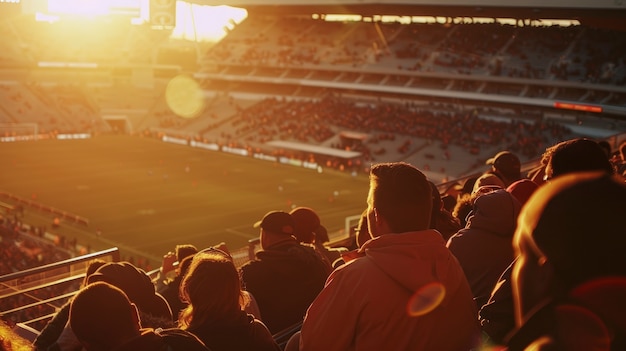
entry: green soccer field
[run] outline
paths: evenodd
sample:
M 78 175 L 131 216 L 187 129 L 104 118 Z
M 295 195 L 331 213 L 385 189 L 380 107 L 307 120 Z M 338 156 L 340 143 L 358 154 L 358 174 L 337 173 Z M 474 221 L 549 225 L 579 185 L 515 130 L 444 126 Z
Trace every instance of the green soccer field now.
M 54 215 L 26 206 L 26 220 L 38 225 L 47 225 L 48 229 L 96 250 L 117 246 L 122 250 L 122 255 L 145 256 L 155 263 L 177 244 L 190 243 L 202 248 L 224 241 L 231 250 L 246 246 L 249 239 L 258 237 L 258 231 L 252 225 L 270 210 L 289 210 L 294 206 L 306 206 L 315 208 L 331 235 L 341 235 L 346 217 L 360 214 L 366 205 L 368 182 L 367 175 L 353 176 L 333 171 L 322 172 L 245 157 L 165 143 L 158 140 L 126 136 L 101 136 L 84 140 L 49 140 L 0 144 L 0 155 L 3 165 L 0 175 L 0 190 L 87 218 L 90 225 L 85 226 L 64 222 L 58 230 L 49 229 Z

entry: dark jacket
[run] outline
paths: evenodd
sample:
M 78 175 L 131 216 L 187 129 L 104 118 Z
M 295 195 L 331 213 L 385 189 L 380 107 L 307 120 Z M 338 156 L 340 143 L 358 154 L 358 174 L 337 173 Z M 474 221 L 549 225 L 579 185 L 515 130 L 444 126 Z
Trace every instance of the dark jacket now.
M 175 320 L 177 320 L 181 311 L 189 305 L 180 300 L 179 293 L 180 286 L 182 279 L 181 275 L 177 275 L 176 277 L 164 284 L 164 286 L 158 291 L 165 299 L 168 303 L 171 309 L 173 318 Z
M 326 265 L 319 255 L 310 245 L 298 243 L 294 241 L 277 244 L 256 254 L 256 259 L 247 263 L 241 267 L 242 279 L 246 289 L 255 297 L 262 316 L 263 322 L 273 334 L 302 321 L 308 307 L 323 287 L 329 272 Z
M 478 308 L 487 302 L 501 274 L 513 262 L 514 256 L 512 240 L 521 206 L 517 200 L 508 192 L 502 189 L 481 196 L 476 199 L 473 209 L 466 226 L 449 239 L 447 246 L 459 261 L 468 280 Z
M 54 316 L 46 325 L 41 331 L 32 344 L 35 346 L 35 350 L 46 350 L 50 347 L 56 342 L 63 331 L 69 319 L 69 315 L 70 307 L 71 300 L 64 304 L 61 308 Z
M 251 315 L 241 311 L 240 315 L 231 322 L 223 321 L 219 321 L 219 323 L 209 323 L 202 325 L 190 327 L 186 330 L 198 336 L 212 351 L 280 351 L 280 349 L 267 328 L 262 322 L 256 319 Z
M 142 329 L 141 335 L 135 338 L 130 340 L 121 346 L 110 351 L 210 351 L 196 336 L 186 331 L 175 328 L 170 329 Z

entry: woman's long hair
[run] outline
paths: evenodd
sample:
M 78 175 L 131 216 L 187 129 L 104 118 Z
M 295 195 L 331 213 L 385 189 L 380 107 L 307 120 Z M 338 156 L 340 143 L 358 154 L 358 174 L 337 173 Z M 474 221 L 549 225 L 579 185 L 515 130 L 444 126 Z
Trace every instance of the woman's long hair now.
M 218 250 L 211 250 L 198 253 L 194 256 L 188 271 L 181 282 L 180 291 L 181 299 L 189 304 L 181 313 L 179 317 L 179 326 L 183 329 L 193 328 L 200 325 L 226 322 L 237 319 L 246 301 L 241 289 L 240 276 L 229 255 Z

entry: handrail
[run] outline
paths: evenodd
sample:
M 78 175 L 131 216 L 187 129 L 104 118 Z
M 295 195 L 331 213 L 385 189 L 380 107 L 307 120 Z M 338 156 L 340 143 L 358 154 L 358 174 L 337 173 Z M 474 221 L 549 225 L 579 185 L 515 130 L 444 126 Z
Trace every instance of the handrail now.
M 38 334 L 37 329 L 42 326 L 33 327 L 33 323 L 40 324 L 53 317 L 61 307 L 56 303 L 66 301 L 76 294 L 76 290 L 46 298 L 40 298 L 30 293 L 53 286 L 62 285 L 85 278 L 84 269 L 88 262 L 94 259 L 102 258 L 106 261 L 119 262 L 121 254 L 116 246 L 105 250 L 25 270 L 0 276 L 0 295 L 0 299 L 13 298 L 19 295 L 30 297 L 33 301 L 8 310 L 0 311 L 0 315 L 5 316 L 33 309 L 37 311 L 34 315 L 29 316 L 29 320 L 19 322 L 22 326 L 27 326 L 34 334 Z M 53 309 L 54 313 L 36 308 L 40 306 L 46 306 Z
M 22 294 L 24 294 L 42 289 L 43 285 L 37 285 L 32 287 L 24 289 L 15 290 L 14 292 L 2 295 L 0 295 L 0 299 L 2 299 Z M 58 285 L 68 282 L 70 282 L 81 279 L 82 280 L 86 276 L 85 272 L 80 274 L 60 279 L 52 282 L 48 282 L 45 286 L 49 286 Z
M 20 306 L 16 308 L 10 310 L 2 311 L 3 314 L 9 314 L 22 310 L 38 306 L 43 304 L 47 304 L 51 302 L 57 301 L 72 297 L 76 294 L 76 291 L 72 291 L 74 292 L 67 293 L 60 295 L 47 299 L 39 301 L 29 304 Z
M 101 257 L 112 256 L 113 261 L 120 261 L 120 253 L 118 247 L 114 247 L 109 249 L 104 250 L 94 253 L 88 254 L 78 257 L 72 258 L 57 262 L 12 273 L 0 276 L 0 283 L 26 277 L 32 275 L 50 271 L 54 269 L 92 260 Z

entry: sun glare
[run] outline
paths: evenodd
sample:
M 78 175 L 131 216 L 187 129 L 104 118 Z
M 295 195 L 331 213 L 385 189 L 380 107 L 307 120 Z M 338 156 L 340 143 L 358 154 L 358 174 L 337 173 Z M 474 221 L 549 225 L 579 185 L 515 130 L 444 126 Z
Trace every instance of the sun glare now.
M 110 14 L 110 4 L 108 1 L 96 0 L 48 0 L 48 7 L 47 9 L 50 14 L 62 15 L 66 15 L 95 16 L 100 16 Z
M 176 1 L 176 25 L 172 32 L 171 38 L 195 41 L 217 42 L 248 16 L 245 9 L 226 6 L 212 6 L 193 4 L 183 1 Z M 59 20 L 59 18 L 90 19 L 109 15 L 134 13 L 135 17 L 130 20 L 132 24 L 142 24 L 149 20 L 149 0 L 47 0 L 47 8 L 39 10 L 36 14 L 38 20 L 51 22 Z
M 172 38 L 189 40 L 194 41 L 204 41 L 215 42 L 227 35 L 228 31 L 233 29 L 235 25 L 244 20 L 247 16 L 247 10 L 228 6 L 209 6 L 186 3 L 178 0 L 177 5 L 177 23 L 172 34 Z

